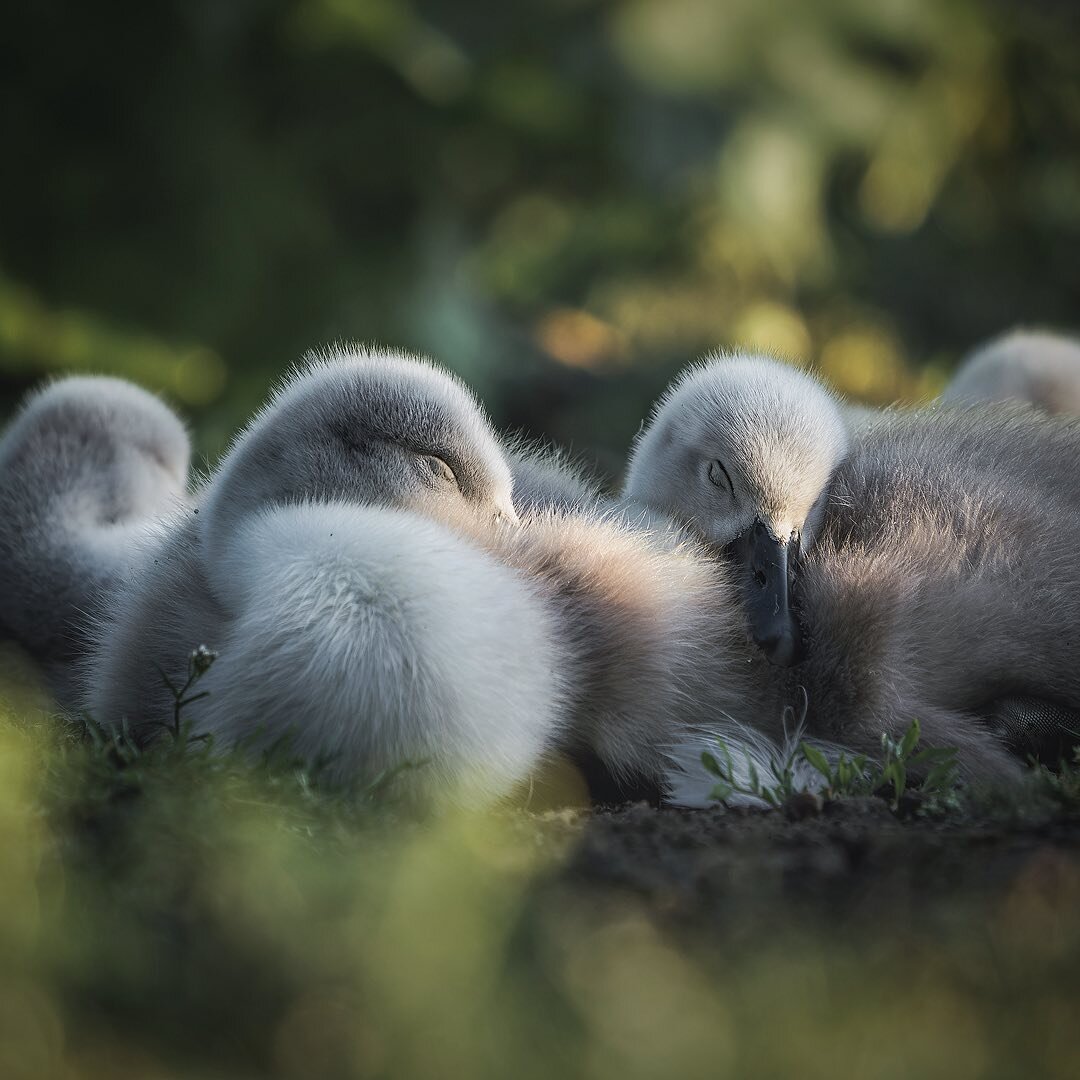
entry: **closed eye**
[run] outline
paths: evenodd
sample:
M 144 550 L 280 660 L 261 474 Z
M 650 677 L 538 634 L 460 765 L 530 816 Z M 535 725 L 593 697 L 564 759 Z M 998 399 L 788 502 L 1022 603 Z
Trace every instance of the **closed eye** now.
M 459 486 L 456 475 L 449 465 L 440 457 L 433 455 L 424 455 L 423 458 L 436 481 L 447 486 Z
M 714 460 L 709 463 L 707 474 L 709 481 L 715 486 L 722 489 L 726 489 L 734 497 L 734 488 L 729 474 L 722 462 L 718 460 Z

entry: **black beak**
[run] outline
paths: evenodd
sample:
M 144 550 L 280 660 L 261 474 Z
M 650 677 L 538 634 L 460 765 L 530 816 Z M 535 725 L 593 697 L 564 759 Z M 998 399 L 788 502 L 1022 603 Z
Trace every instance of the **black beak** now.
M 801 637 L 791 604 L 791 585 L 800 553 L 799 533 L 794 531 L 789 539 L 780 540 L 766 524 L 759 520 L 736 540 L 733 553 L 746 570 L 745 604 L 752 636 L 771 662 L 779 666 L 792 666 L 800 660 L 802 651 Z

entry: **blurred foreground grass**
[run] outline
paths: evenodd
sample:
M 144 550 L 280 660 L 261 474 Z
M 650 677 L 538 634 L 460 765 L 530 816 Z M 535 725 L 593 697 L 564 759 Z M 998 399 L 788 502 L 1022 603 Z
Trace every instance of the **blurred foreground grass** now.
M 657 833 L 657 863 L 687 847 L 686 815 L 532 814 L 519 810 L 418 822 L 364 796 L 314 791 L 303 771 L 158 751 L 132 762 L 77 737 L 9 678 L 0 736 L 0 1071 L 3 1077 L 549 1077 L 756 1076 L 961 1077 L 1080 1075 L 1080 1050 L 1073 1027 L 1080 996 L 1080 863 L 1067 846 L 1042 844 L 1039 832 L 1025 834 L 1012 872 L 995 888 L 966 888 L 958 867 L 955 881 L 913 882 L 906 903 L 802 904 L 800 866 L 784 849 L 805 846 L 807 869 L 816 856 L 813 835 L 780 832 L 758 861 L 784 887 L 759 889 L 737 858 L 724 890 L 693 896 L 694 914 L 683 917 L 678 862 L 671 862 L 671 889 L 629 889 L 597 865 L 597 830 Z M 936 825 L 924 823 L 889 832 L 933 837 Z M 969 864 L 991 856 L 967 846 Z M 808 868 L 805 896 L 820 892 Z

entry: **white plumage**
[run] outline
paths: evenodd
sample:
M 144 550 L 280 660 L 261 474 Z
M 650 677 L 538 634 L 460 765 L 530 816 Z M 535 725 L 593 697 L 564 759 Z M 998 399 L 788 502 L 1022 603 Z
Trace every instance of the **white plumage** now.
M 171 699 L 157 668 L 181 682 L 190 649 L 203 642 L 219 654 L 186 718 L 227 744 L 267 746 L 286 738 L 305 757 L 329 760 L 329 772 L 360 781 L 407 763 L 423 762 L 412 781 L 418 791 L 471 801 L 503 794 L 528 775 L 559 735 L 563 706 L 563 658 L 554 619 L 526 581 L 438 521 L 453 521 L 482 533 L 516 520 L 510 499 L 510 474 L 495 435 L 477 403 L 459 382 L 429 363 L 396 354 L 341 349 L 295 373 L 248 426 L 162 543 L 113 599 L 88 666 L 85 703 L 95 717 L 148 733 L 169 716 Z
M 213 574 L 204 564 L 198 528 L 188 524 L 175 533 L 131 588 L 120 594 L 89 670 L 87 705 L 94 716 L 115 723 L 126 717 L 135 726 L 169 718 L 171 695 L 161 687 L 154 662 L 182 681 L 185 657 L 201 641 L 220 654 L 198 687 L 208 695 L 184 712 L 196 732 L 210 732 L 224 746 L 242 742 L 257 750 L 283 740 L 308 761 L 326 760 L 328 776 L 363 781 L 412 762 L 419 767 L 402 777 L 415 791 L 470 803 L 504 794 L 530 774 L 561 731 L 563 658 L 555 624 L 543 603 L 513 571 L 468 545 L 443 525 L 405 511 L 339 502 L 299 503 L 258 510 L 243 520 L 219 550 Z M 229 582 L 226 591 L 215 588 L 210 579 Z

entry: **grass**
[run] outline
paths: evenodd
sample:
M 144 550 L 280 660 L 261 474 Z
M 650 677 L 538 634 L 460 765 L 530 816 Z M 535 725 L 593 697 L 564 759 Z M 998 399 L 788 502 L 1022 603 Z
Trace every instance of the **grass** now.
M 892 810 L 898 810 L 909 791 L 909 776 L 914 769 L 922 775 L 914 791 L 923 812 L 943 812 L 960 808 L 960 791 L 956 761 L 957 751 L 953 748 L 920 747 L 921 731 L 918 721 L 914 720 L 899 740 L 884 732 L 881 738 L 881 757 L 874 761 L 862 755 L 850 756 L 842 752 L 831 762 L 819 748 L 802 740 L 793 740 L 787 755 L 770 757 L 768 775 L 764 780 L 748 754 L 745 759 L 747 780 L 742 780 L 729 748 L 722 740 L 716 742 L 716 752 L 702 751 L 702 765 L 719 781 L 709 795 L 712 799 L 725 804 L 734 794 L 753 797 L 775 809 L 783 808 L 794 796 L 818 793 L 826 800 L 888 793 Z M 796 783 L 796 762 L 801 759 L 820 776 L 822 782 L 812 787 Z
M 813 920 L 756 886 L 712 924 L 707 896 L 695 921 L 671 917 L 666 899 L 594 880 L 580 855 L 584 816 L 535 817 L 518 811 L 414 819 L 395 804 L 393 778 L 364 790 L 328 789 L 316 774 L 281 752 L 257 757 L 218 753 L 183 728 L 144 752 L 122 737 L 76 730 L 25 698 L 0 718 L 0 1075 L 13 1078 L 300 1077 L 640 1078 L 658 1076 L 953 1077 L 1077 1075 L 1080 1057 L 1073 1035 L 1080 956 L 1080 865 L 1066 854 L 1040 855 L 989 899 L 966 896 L 891 920 L 882 909 L 849 921 Z M 1057 805 L 1075 807 L 1077 773 L 1054 778 Z M 893 755 L 909 762 L 916 750 L 904 740 Z M 831 766 L 836 788 L 859 786 Z

